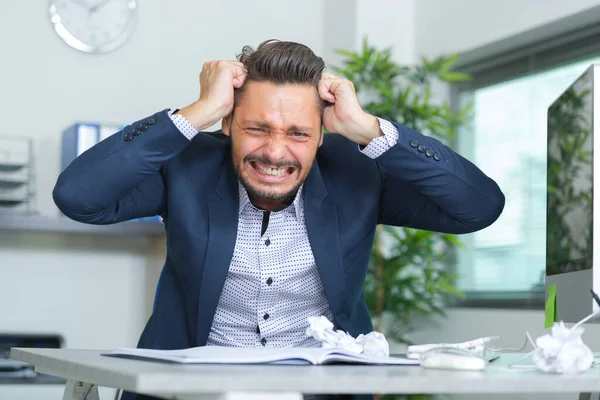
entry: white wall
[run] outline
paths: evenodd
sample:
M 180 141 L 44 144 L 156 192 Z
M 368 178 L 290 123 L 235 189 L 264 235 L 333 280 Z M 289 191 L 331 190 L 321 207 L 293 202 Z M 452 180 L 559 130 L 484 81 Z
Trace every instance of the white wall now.
M 411 63 L 415 61 L 414 41 L 415 27 L 415 0 L 325 0 L 324 5 L 324 47 L 323 56 L 330 67 L 341 67 L 341 57 L 333 53 L 335 49 L 358 50 L 362 49 L 363 39 L 367 37 L 369 44 L 380 48 L 391 47 L 395 61 L 402 63 Z
M 51 198 L 51 192 L 59 172 L 60 131 L 75 121 L 129 123 L 165 108 L 181 107 L 196 99 L 199 91 L 198 76 L 203 62 L 212 59 L 233 59 L 246 43 L 255 46 L 264 40 L 272 38 L 301 41 L 320 53 L 324 47 L 324 9 L 322 0 L 305 0 L 301 2 L 261 1 L 140 0 L 138 25 L 133 36 L 120 50 L 100 56 L 80 53 L 70 48 L 54 33 L 48 17 L 47 0 L 2 0 L 0 4 L 0 113 L 2 120 L 0 135 L 20 135 L 34 137 L 38 184 L 37 188 L 39 211 L 46 215 L 58 215 Z M 92 347 L 134 346 L 147 317 L 159 270 L 164 259 L 164 241 L 140 238 L 83 236 L 52 234 L 6 233 L 0 231 L 0 332 L 57 332 L 65 335 L 68 347 Z
M 600 4 L 599 0 L 515 0 L 493 1 L 469 0 L 418 0 L 416 8 L 416 23 L 415 49 L 418 54 L 430 57 L 445 54 L 468 51 L 494 42 L 541 26 L 548 23 L 585 10 Z
M 416 0 L 357 0 L 357 46 L 362 46 L 363 37 L 367 37 L 370 44 L 381 48 L 392 47 L 393 57 L 397 63 L 410 64 L 416 61 L 415 43 L 416 25 L 415 13 L 417 9 Z

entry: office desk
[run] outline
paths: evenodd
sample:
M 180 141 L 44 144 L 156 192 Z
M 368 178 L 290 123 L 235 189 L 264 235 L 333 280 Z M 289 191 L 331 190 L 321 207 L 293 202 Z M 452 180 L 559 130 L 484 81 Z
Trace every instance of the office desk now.
M 474 372 L 435 370 L 429 370 L 416 366 L 369 366 L 347 365 L 313 366 L 237 365 L 181 365 L 101 356 L 100 350 L 38 349 L 12 348 L 11 358 L 33 364 L 37 371 L 69 379 L 63 400 L 85 399 L 83 395 L 89 393 L 87 400 L 97 399 L 97 386 L 107 386 L 161 397 L 190 400 L 195 399 L 225 399 L 227 393 L 240 392 L 261 394 L 263 399 L 278 393 L 346 393 L 350 394 L 369 393 L 478 393 L 482 394 L 553 393 L 580 393 L 580 399 L 590 399 L 590 392 L 600 392 L 600 368 L 596 366 L 582 374 L 574 376 L 563 376 L 549 375 L 529 370 L 508 370 L 505 366 L 519 355 L 507 355 L 488 365 L 487 370 Z

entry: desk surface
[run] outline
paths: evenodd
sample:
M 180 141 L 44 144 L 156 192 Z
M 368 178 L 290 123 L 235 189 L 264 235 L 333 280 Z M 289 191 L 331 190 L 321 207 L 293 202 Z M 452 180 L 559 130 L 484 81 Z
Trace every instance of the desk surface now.
M 12 348 L 11 358 L 35 365 L 36 371 L 70 379 L 143 393 L 159 395 L 216 393 L 242 391 L 253 392 L 347 393 L 352 394 L 373 393 L 537 393 L 560 392 L 567 393 L 600 392 L 600 368 L 596 366 L 582 374 L 571 376 L 548 375 L 532 370 L 507 369 L 506 365 L 520 356 L 515 354 L 505 355 L 489 365 L 485 371 L 465 371 L 430 370 L 415 366 L 370 366 L 348 365 L 312 366 L 240 365 L 181 365 L 101 356 L 101 350 L 38 349 Z

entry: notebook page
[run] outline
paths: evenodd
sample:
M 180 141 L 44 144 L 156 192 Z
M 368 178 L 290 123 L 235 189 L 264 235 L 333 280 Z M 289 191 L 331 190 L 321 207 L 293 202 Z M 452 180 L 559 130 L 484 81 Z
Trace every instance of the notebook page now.
M 175 362 L 180 363 L 235 364 L 274 363 L 307 363 L 316 364 L 319 358 L 323 356 L 328 350 L 321 348 L 244 348 L 213 346 L 205 346 L 179 350 L 163 350 L 124 348 L 114 350 L 106 355 L 121 356 L 126 356 Z
M 329 353 L 319 358 L 319 364 L 344 363 L 351 363 L 371 365 L 420 365 L 420 361 L 417 359 L 411 359 L 403 357 L 393 357 L 371 356 L 349 352 L 342 349 L 332 349 Z

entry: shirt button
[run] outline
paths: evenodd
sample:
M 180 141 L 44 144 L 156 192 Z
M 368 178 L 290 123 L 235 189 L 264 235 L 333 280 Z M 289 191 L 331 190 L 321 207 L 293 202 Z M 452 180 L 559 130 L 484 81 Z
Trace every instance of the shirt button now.
M 267 342 L 266 338 L 262 338 L 261 340 L 261 344 L 264 346 L 265 346 Z
M 271 285 L 273 281 L 273 279 L 269 277 L 266 282 L 268 284 L 266 285 Z
M 270 238 L 269 240 L 268 238 L 265 242 L 265 245 L 268 246 L 271 244 Z
M 266 320 L 269 318 L 269 314 L 267 313 L 265 313 L 263 317 L 265 321 Z

